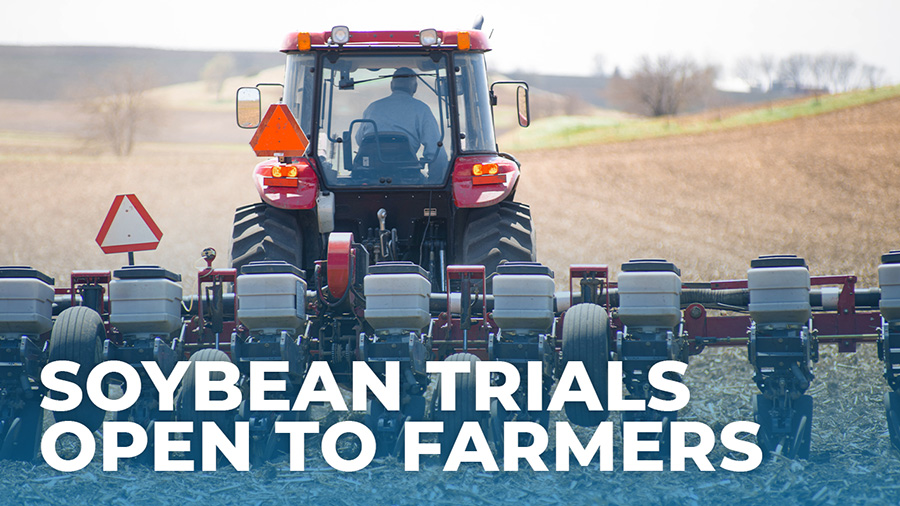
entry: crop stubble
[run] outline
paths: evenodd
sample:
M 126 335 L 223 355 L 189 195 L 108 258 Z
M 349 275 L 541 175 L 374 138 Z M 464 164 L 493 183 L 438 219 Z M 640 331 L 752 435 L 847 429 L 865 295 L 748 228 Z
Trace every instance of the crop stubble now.
M 567 285 L 567 266 L 573 263 L 608 263 L 614 271 L 629 258 L 663 257 L 681 266 L 686 281 L 744 277 L 750 260 L 762 253 L 793 253 L 806 257 L 814 274 L 855 273 L 863 286 L 875 286 L 879 255 L 900 245 L 893 217 L 900 215 L 900 99 L 825 115 L 727 132 L 519 154 L 524 167 L 517 200 L 531 204 L 538 234 L 539 259 L 554 268 L 560 287 Z M 170 496 L 203 502 L 210 491 L 220 504 L 273 504 L 317 497 L 329 504 L 358 503 L 350 489 L 380 503 L 502 503 L 690 504 L 739 498 L 750 504 L 777 499 L 783 504 L 894 503 L 900 495 L 900 472 L 888 444 L 880 396 L 887 390 L 873 346 L 864 344 L 856 355 L 839 355 L 830 347 L 823 347 L 823 358 L 816 366 L 813 455 L 807 463 L 780 458 L 749 474 L 598 473 L 595 469 L 545 474 L 527 472 L 495 475 L 471 469 L 446 474 L 433 467 L 417 474 L 402 473 L 400 463 L 388 459 L 352 476 L 320 471 L 290 475 L 283 462 L 245 474 L 157 475 L 136 466 L 112 475 L 101 474 L 96 461 L 85 472 L 62 476 L 45 467 L 0 462 L 4 483 L 27 483 L 14 489 L 12 499 L 35 503 L 52 502 L 59 489 L 71 500 L 108 502 L 115 497 L 138 505 L 168 502 L 157 494 L 161 481 Z M 75 141 L 1 133 L 0 138 L 0 184 L 4 191 L 4 210 L 0 217 L 0 264 L 31 264 L 65 283 L 70 269 L 115 268 L 124 263 L 124 255 L 103 256 L 93 240 L 115 193 L 137 193 L 165 234 L 158 251 L 137 254 L 139 262 L 160 264 L 185 276 L 188 291 L 202 247 L 215 246 L 226 264 L 233 208 L 256 200 L 249 173 L 255 161 L 249 148 L 177 144 L 143 144 L 130 159 L 87 155 Z M 685 379 L 694 397 L 680 418 L 706 422 L 715 429 L 730 421 L 751 419 L 749 397 L 755 390 L 744 350 L 708 350 L 692 360 Z M 311 453 L 308 469 L 325 468 L 321 458 Z

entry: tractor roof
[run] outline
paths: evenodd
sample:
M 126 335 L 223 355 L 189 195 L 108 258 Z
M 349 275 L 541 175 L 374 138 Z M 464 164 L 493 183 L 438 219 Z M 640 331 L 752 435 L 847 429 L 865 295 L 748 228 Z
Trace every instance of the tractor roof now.
M 475 30 L 465 31 L 445 31 L 433 30 L 411 31 L 349 31 L 349 40 L 343 44 L 335 43 L 332 37 L 332 32 L 341 27 L 336 27 L 331 30 L 324 32 L 292 32 L 287 35 L 282 44 L 281 51 L 286 52 L 324 50 L 341 48 L 345 49 L 360 48 L 404 48 L 427 47 L 439 50 L 462 50 L 485 51 L 490 50 L 488 39 L 483 32 Z M 428 46 L 422 43 L 423 36 L 427 32 L 431 32 L 432 37 L 435 33 L 437 42 Z

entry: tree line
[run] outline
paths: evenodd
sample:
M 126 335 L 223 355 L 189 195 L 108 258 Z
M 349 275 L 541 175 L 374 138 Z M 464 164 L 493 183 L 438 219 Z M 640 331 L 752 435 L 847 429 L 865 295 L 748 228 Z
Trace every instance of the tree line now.
M 654 117 L 672 115 L 692 109 L 703 109 L 709 106 L 716 92 L 715 83 L 720 74 L 720 68 L 715 65 L 704 65 L 689 57 L 658 56 L 654 58 L 644 55 L 630 76 L 623 76 L 617 69 L 610 78 L 608 95 L 613 105 L 624 110 Z M 885 77 L 884 69 L 861 61 L 853 54 L 824 52 L 818 54 L 796 53 L 779 60 L 773 56 L 765 54 L 758 57 L 742 57 L 735 64 L 733 73 L 756 93 L 791 92 L 801 94 L 839 93 L 856 89 L 875 88 L 883 84 Z M 601 61 L 596 56 L 593 62 Z
M 691 110 L 701 110 L 715 105 L 718 94 L 715 84 L 721 73 L 720 66 L 700 63 L 691 57 L 678 58 L 670 55 L 641 57 L 631 75 L 625 76 L 617 69 L 610 77 L 603 74 L 603 55 L 593 55 L 594 75 L 607 83 L 606 95 L 610 104 L 617 109 L 655 117 L 672 115 Z M 811 94 L 834 93 L 882 85 L 885 80 L 885 69 L 860 61 L 854 54 L 824 52 L 818 54 L 796 53 L 781 59 L 765 54 L 755 57 L 744 56 L 735 63 L 733 74 L 757 93 L 798 93 Z M 159 106 L 145 94 L 155 80 L 133 68 L 121 68 L 102 76 L 90 86 L 81 87 L 86 96 L 81 102 L 90 123 L 87 129 L 93 140 L 106 145 L 115 155 L 126 156 L 132 152 L 136 135 L 153 127 L 158 122 Z M 220 101 L 223 82 L 234 70 L 234 59 L 228 54 L 214 56 L 201 72 L 208 91 Z M 579 114 L 585 104 L 574 97 L 563 97 L 563 106 L 548 103 L 547 114 Z M 536 113 L 541 110 L 540 99 L 536 94 L 534 104 Z
M 885 74 L 885 69 L 860 61 L 854 54 L 824 52 L 818 54 L 796 53 L 779 60 L 770 55 L 762 55 L 758 57 L 743 56 L 735 63 L 734 74 L 752 89 L 765 92 L 780 88 L 802 91 L 837 93 L 855 89 L 874 88 L 882 84 Z

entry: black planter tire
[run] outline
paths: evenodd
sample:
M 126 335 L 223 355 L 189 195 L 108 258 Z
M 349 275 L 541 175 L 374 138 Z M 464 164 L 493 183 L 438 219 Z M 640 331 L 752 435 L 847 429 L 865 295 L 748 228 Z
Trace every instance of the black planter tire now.
M 220 361 L 231 362 L 230 358 L 223 351 L 214 349 L 205 349 L 195 352 L 190 359 L 190 364 L 184 376 L 176 397 L 176 403 L 175 407 L 178 420 L 193 422 L 193 431 L 186 436 L 190 442 L 190 449 L 186 456 L 195 462 L 195 470 L 199 470 L 202 452 L 202 422 L 210 421 L 215 423 L 219 428 L 230 440 L 234 440 L 235 424 L 235 411 L 204 411 L 196 409 L 196 398 L 195 394 L 196 376 L 194 364 L 200 361 Z M 213 379 L 222 379 L 221 375 L 216 374 Z M 211 400 L 221 400 L 213 395 Z
M 74 306 L 63 311 L 57 318 L 52 328 L 49 349 L 49 361 L 63 360 L 72 361 L 80 365 L 78 373 L 73 376 L 67 373 L 61 373 L 60 378 L 66 379 L 78 385 L 84 394 L 81 403 L 75 409 L 65 412 L 54 412 L 55 421 L 75 421 L 84 425 L 92 431 L 99 429 L 107 413 L 92 403 L 86 392 L 87 378 L 92 369 L 102 361 L 103 343 L 106 337 L 103 320 L 97 312 L 85 306 Z M 51 393 L 51 398 L 58 399 L 60 394 Z M 108 383 L 104 382 L 104 392 Z
M 581 361 L 585 368 L 604 409 L 600 411 L 590 411 L 584 403 L 567 403 L 565 408 L 568 419 L 574 424 L 585 427 L 595 427 L 608 418 L 608 409 L 607 376 L 609 356 L 608 317 L 606 310 L 599 305 L 584 303 L 571 307 L 564 315 L 562 337 L 562 368 L 570 361 Z
M 475 408 L 475 393 L 476 389 L 475 376 L 475 363 L 481 360 L 476 356 L 469 353 L 455 353 L 444 360 L 449 361 L 470 362 L 470 373 L 455 375 L 456 385 L 456 404 L 453 410 L 447 411 L 441 411 L 441 405 L 440 392 L 441 386 L 439 381 L 434 394 L 438 399 L 434 403 L 433 419 L 443 421 L 443 431 L 439 436 L 442 462 L 446 462 L 448 456 L 458 436 L 464 422 L 469 421 L 478 421 L 481 425 L 484 432 L 487 419 L 487 413 L 478 412 Z

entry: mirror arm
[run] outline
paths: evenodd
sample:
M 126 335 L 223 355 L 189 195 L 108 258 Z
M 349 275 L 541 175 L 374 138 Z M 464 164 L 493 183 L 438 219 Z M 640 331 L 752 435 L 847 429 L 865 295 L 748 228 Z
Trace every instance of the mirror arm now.
M 497 97 L 494 91 L 494 87 L 498 85 L 518 85 L 520 90 L 524 90 L 525 96 L 525 120 L 523 124 L 521 113 L 521 105 L 518 99 L 518 90 L 517 93 L 517 114 L 519 117 L 519 122 L 520 126 L 527 127 L 530 123 L 529 99 L 528 94 L 528 86 L 527 82 L 520 80 L 503 80 L 499 81 L 496 81 L 491 84 L 489 93 L 492 107 L 497 105 Z

